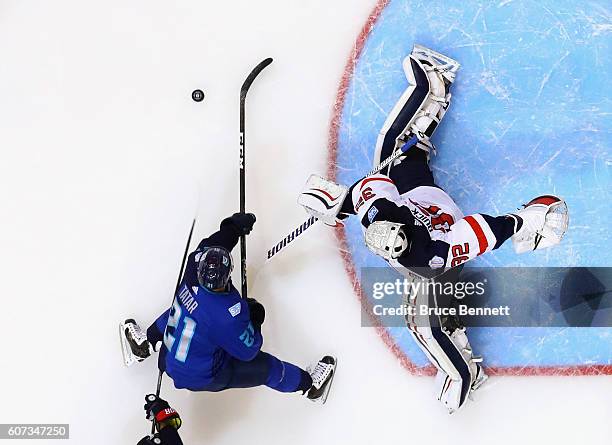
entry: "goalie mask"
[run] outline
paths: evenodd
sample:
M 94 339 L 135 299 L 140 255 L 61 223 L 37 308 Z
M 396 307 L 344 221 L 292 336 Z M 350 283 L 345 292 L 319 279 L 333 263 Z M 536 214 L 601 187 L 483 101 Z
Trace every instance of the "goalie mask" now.
M 396 259 L 406 252 L 409 248 L 410 243 L 406 232 L 402 224 L 385 221 L 379 221 L 371 223 L 365 233 L 365 241 L 368 248 L 374 253 L 382 257 L 386 260 Z

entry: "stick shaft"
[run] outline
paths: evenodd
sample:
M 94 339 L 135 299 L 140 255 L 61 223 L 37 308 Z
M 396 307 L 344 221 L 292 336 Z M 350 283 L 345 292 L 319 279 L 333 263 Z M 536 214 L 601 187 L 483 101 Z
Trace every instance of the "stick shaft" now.
M 192 222 L 188 237 L 183 255 L 182 261 L 179 273 L 176 284 L 171 308 L 173 307 L 178 291 L 184 271 L 185 266 L 192 237 L 196 221 L 195 217 Z M 163 371 L 160 370 L 158 376 L 156 391 L 156 396 L 159 397 L 161 390 L 163 375 Z M 155 432 L 155 421 L 152 421 L 152 429 L 151 433 L 154 434 Z M 157 359 L 160 360 L 162 356 L 161 352 Z M 164 336 L 165 338 L 165 331 Z M 159 369 L 159 363 L 158 366 Z
M 240 91 L 240 114 L 239 137 L 240 142 L 239 159 L 239 166 L 240 172 L 239 176 L 240 182 L 240 213 L 246 213 L 246 155 L 245 120 L 246 96 L 254 80 L 266 67 L 272 63 L 273 58 L 267 58 L 258 64 L 251 72 L 245 80 Z M 243 298 L 247 298 L 248 289 L 247 278 L 247 254 L 246 235 L 241 235 L 240 239 L 241 257 L 241 289 Z

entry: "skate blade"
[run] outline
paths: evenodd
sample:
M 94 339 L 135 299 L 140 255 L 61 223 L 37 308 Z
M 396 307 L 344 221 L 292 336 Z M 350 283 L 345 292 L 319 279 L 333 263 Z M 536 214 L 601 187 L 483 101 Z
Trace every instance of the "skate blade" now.
M 337 366 L 338 362 L 336 357 L 332 356 L 334 360 L 334 366 L 329 383 L 327 385 L 321 397 L 317 400 L 314 402 L 322 405 L 326 403 L 332 384 L 336 374 Z
M 137 360 L 133 354 L 125 336 L 125 325 L 122 321 L 119 325 L 119 330 L 120 342 L 123 360 L 124 366 L 128 367 L 132 366 Z

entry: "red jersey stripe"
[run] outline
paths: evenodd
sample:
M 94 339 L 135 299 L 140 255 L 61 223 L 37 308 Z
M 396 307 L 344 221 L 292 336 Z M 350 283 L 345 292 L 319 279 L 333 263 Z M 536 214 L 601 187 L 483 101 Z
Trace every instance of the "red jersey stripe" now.
M 360 189 L 364 189 L 363 188 L 368 182 L 375 181 L 381 181 L 388 182 L 392 184 L 394 184 L 394 183 L 390 178 L 384 177 L 370 177 L 363 180 L 360 186 Z
M 466 216 L 464 219 L 466 220 L 474 232 L 477 238 L 479 245 L 479 255 L 485 253 L 488 247 L 488 243 L 485 235 L 480 225 L 473 216 Z

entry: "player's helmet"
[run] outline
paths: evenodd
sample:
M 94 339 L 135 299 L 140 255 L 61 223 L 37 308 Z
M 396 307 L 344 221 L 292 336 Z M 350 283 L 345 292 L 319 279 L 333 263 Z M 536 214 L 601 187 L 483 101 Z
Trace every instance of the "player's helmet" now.
M 211 247 L 204 252 L 199 261 L 198 268 L 198 280 L 200 285 L 205 288 L 212 291 L 223 289 L 227 286 L 233 267 L 233 262 L 231 254 L 228 250 L 222 247 Z

